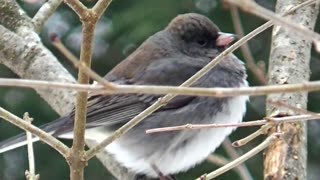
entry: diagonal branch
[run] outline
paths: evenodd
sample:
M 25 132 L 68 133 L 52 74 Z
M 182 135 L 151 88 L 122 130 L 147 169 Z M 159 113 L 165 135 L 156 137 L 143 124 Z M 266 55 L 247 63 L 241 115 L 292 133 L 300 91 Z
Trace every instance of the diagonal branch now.
M 287 28 L 291 31 L 293 31 L 297 33 L 302 37 L 306 38 L 313 41 L 318 52 L 319 50 L 320 52 L 320 34 L 317 33 L 307 28 L 290 21 L 271 11 L 257 4 L 255 1 L 251 0 L 245 0 L 241 1 L 235 0 L 227 0 L 228 2 L 238 6 L 245 11 L 249 12 L 267 20 L 271 20 L 272 21 L 276 24 L 280 26 L 283 26 Z M 313 4 L 314 3 L 318 0 L 313 0 Z
M 282 134 L 276 133 L 274 133 L 268 137 L 260 144 L 252 149 L 248 152 L 224 166 L 219 168 L 216 170 L 208 174 L 204 175 L 197 179 L 198 180 L 203 180 L 201 179 L 209 180 L 214 178 L 222 174 L 235 167 L 244 162 L 255 155 L 260 152 L 266 148 L 278 139 L 281 138 Z
M 44 142 L 49 145 L 56 150 L 63 156 L 66 157 L 69 151 L 69 148 L 61 142 L 54 137 L 42 130 L 26 121 L 12 114 L 1 107 L 0 108 L 0 117 L 11 123 L 20 128 L 24 130 L 28 131 L 37 136 Z
M 62 0 L 50 0 L 41 6 L 41 7 L 33 18 L 32 21 L 34 27 L 34 31 L 38 33 L 40 32 L 44 25 L 44 24 L 48 19 L 55 11 L 62 2 Z

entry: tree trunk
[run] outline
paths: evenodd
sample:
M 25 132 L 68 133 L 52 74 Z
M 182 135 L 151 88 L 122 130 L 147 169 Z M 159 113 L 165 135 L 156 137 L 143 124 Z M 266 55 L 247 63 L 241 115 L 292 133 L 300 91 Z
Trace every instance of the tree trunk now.
M 269 84 L 285 84 L 300 83 L 308 81 L 310 76 L 310 71 L 309 64 L 311 49 L 311 40 L 308 40 L 298 35 L 292 30 L 278 26 L 274 26 L 272 34 L 272 45 L 270 54 L 268 80 L 269 78 Z M 266 150 L 264 156 L 264 179 L 272 180 L 292 179 L 306 179 L 307 153 L 306 144 L 307 146 L 307 136 L 306 125 L 303 121 L 296 123 L 284 123 L 270 130 L 269 135 L 277 130 L 285 133 L 283 139 L 277 141 Z M 313 30 L 318 13 L 319 5 L 312 5 L 296 11 L 287 16 L 288 20 L 306 27 Z M 297 92 L 295 93 L 285 93 L 270 95 L 266 98 L 269 100 L 276 101 L 281 101 L 291 106 L 307 109 L 307 92 Z M 283 14 L 292 7 L 300 4 L 303 0 L 277 0 L 276 11 L 279 14 Z M 280 108 L 271 104 L 267 103 L 267 116 L 284 116 L 296 114 L 296 113 L 285 108 Z

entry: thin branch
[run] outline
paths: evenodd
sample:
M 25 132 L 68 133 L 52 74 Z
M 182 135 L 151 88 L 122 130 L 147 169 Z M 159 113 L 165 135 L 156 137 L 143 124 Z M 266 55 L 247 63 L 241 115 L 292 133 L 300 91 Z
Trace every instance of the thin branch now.
M 316 81 L 296 84 L 272 85 L 264 86 L 258 86 L 235 88 L 207 88 L 187 87 L 165 86 L 139 85 L 122 85 L 112 84 L 112 88 L 109 89 L 102 85 L 96 84 L 89 85 L 83 84 L 68 83 L 60 82 L 45 81 L 35 80 L 17 79 L 9 78 L 0 78 L 0 86 L 15 87 L 29 88 L 42 89 L 50 89 L 55 88 L 59 89 L 72 90 L 83 92 L 94 92 L 97 94 L 122 94 L 133 93 L 156 94 L 169 94 L 180 95 L 201 96 L 224 97 L 247 95 L 253 96 L 257 96 L 270 94 L 281 93 L 302 92 L 302 91 L 306 92 L 319 91 L 320 89 L 320 81 Z
M 259 129 L 253 133 L 244 138 L 243 138 L 232 143 L 232 146 L 237 147 L 239 147 L 245 145 L 249 142 L 256 138 L 257 137 L 261 135 L 266 134 L 268 130 L 272 127 L 273 127 L 274 124 L 272 123 L 268 123 L 260 127 L 260 129 Z
M 12 114 L 1 107 L 0 108 L 0 117 L 14 125 L 22 129 L 30 132 L 44 142 L 49 145 L 56 150 L 65 158 L 69 151 L 69 148 L 61 142 L 54 137 L 42 130 L 35 126 Z
M 171 131 L 192 130 L 203 129 L 210 128 L 214 128 L 235 127 L 239 127 L 258 126 L 263 125 L 269 123 L 276 124 L 288 122 L 296 122 L 314 120 L 318 120 L 320 115 L 320 113 L 316 115 L 316 116 L 308 114 L 292 116 L 280 117 L 268 118 L 268 120 L 259 120 L 247 122 L 235 123 L 215 124 L 189 124 L 178 126 L 167 127 L 159 128 L 147 129 L 145 132 L 149 134 L 154 133 L 166 132 Z
M 61 3 L 64 0 L 50 0 L 43 4 L 34 17 L 33 16 L 32 23 L 33 23 L 35 32 L 39 33 L 44 25 L 45 23 L 48 19 L 55 11 Z
M 39 175 L 37 174 L 36 176 L 35 172 L 35 168 L 34 153 L 33 146 L 32 135 L 33 134 L 28 131 L 26 131 L 27 144 L 28 154 L 29 170 L 26 171 L 26 174 L 27 180 L 37 180 L 39 179 Z M 23 117 L 23 119 L 27 122 L 31 124 L 33 120 L 33 118 L 30 118 L 28 113 L 26 112 Z
M 320 119 L 320 117 L 317 113 L 309 111 L 308 110 L 296 107 L 293 106 L 280 101 L 275 101 L 268 99 L 267 102 L 276 106 L 280 107 L 284 107 L 290 110 L 293 110 L 295 113 L 300 114 L 308 114 L 314 116 L 318 116 Z
M 207 161 L 208 161 L 214 164 L 219 166 L 223 166 L 230 162 L 230 160 L 220 155 L 215 154 L 211 154 L 207 157 Z
M 112 1 L 113 0 L 101 0 L 99 1 L 98 1 L 92 9 L 97 13 L 99 17 L 101 16 L 110 4 Z
M 59 37 L 57 35 L 53 34 L 52 34 L 50 38 L 52 42 L 52 43 L 60 52 L 66 56 L 68 60 L 72 62 L 74 66 L 80 69 L 80 68 L 88 75 L 94 80 L 101 84 L 105 86 L 105 88 L 111 88 L 112 90 L 113 86 L 112 83 L 103 78 L 92 70 L 87 66 L 83 63 L 80 62 L 77 57 L 68 50 L 61 41 Z
M 236 151 L 234 147 L 233 148 L 231 142 L 229 138 L 226 138 L 223 142 L 223 144 L 222 144 L 225 150 L 229 156 L 232 160 L 236 159 L 240 157 L 240 154 Z M 253 180 L 253 178 L 250 172 L 245 164 L 240 164 L 240 165 L 235 168 L 235 169 L 239 175 L 241 179 L 242 180 Z
M 284 26 L 289 29 L 292 30 L 301 35 L 301 36 L 313 41 L 315 45 L 317 51 L 320 51 L 320 34 L 314 32 L 302 26 L 292 22 L 285 18 L 284 18 L 277 14 L 257 4 L 255 1 L 251 0 L 241 0 L 243 1 L 235 0 L 227 0 L 227 2 L 231 3 L 238 6 L 239 7 L 245 11 L 246 11 L 262 18 L 273 21 L 276 24 L 280 26 Z M 314 3 L 317 1 L 315 0 L 309 3 Z
M 268 123 L 270 124 L 266 124 L 261 127 L 260 128 L 260 129 L 246 137 L 242 139 L 235 141 L 232 145 L 236 147 L 242 146 L 246 144 L 254 139 L 259 136 L 265 134 L 267 134 L 270 128 L 273 127 L 273 123 Z M 279 101 L 275 101 L 269 100 L 267 102 L 276 106 L 280 107 L 284 107 L 294 111 L 295 113 L 302 114 L 306 114 L 311 115 L 311 116 L 320 118 L 320 115 L 316 113 L 303 109 L 292 106 Z M 271 117 L 267 118 L 266 119 L 272 122 L 274 121 L 274 118 L 269 118 Z
M 259 81 L 262 85 L 267 84 L 266 81 L 265 74 L 256 64 L 249 47 L 248 43 L 244 43 L 240 48 L 246 62 L 247 67 L 252 71 L 255 76 Z M 231 15 L 234 27 L 237 34 L 241 39 L 244 35 L 243 29 L 240 17 L 238 10 L 238 8 L 232 5 L 231 4 L 230 9 Z
M 266 148 L 276 140 L 280 138 L 282 134 L 278 133 L 275 133 L 271 135 L 260 144 L 251 150 L 233 161 L 222 167 L 208 174 L 204 175 L 197 179 L 198 180 L 203 180 L 201 179 L 209 180 L 214 178 L 220 175 L 237 166 L 255 155 Z
M 84 18 L 86 15 L 88 11 L 88 8 L 82 4 L 79 0 L 64 0 L 65 3 L 75 11 L 73 12 L 76 12 L 80 18 Z

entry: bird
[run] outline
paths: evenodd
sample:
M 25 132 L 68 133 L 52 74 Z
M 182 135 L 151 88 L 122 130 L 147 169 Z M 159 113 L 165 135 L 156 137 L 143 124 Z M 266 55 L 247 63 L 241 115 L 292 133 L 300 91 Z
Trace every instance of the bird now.
M 145 134 L 148 129 L 189 124 L 232 123 L 241 122 L 246 111 L 246 104 L 248 96 L 225 97 L 221 98 L 213 97 L 178 95 L 165 105 L 147 117 L 121 137 L 113 142 L 105 148 L 120 164 L 132 172 L 152 178 L 159 178 L 158 170 L 165 176 L 170 176 L 180 172 L 184 172 L 205 160 L 208 155 L 212 153 L 235 128 L 230 127 L 211 129 L 204 129 Z M 156 85 L 179 86 L 215 58 L 233 42 L 235 38 L 233 34 L 223 32 L 206 16 L 194 13 L 186 13 L 177 16 L 162 30 L 152 35 L 147 39 L 133 52 L 103 77 L 107 80 L 116 84 L 139 85 Z M 91 94 L 88 98 L 87 119 L 85 139 L 100 142 L 117 129 L 143 111 L 159 99 L 162 95 L 142 94 Z M 201 87 L 205 88 L 214 87 L 248 87 L 246 69 L 244 63 L 233 54 L 229 54 L 211 70 L 193 84 L 192 87 Z M 42 129 L 58 138 L 71 139 L 74 122 L 74 109 L 70 113 L 42 126 Z M 24 145 L 26 141 L 25 135 L 21 134 L 0 143 L 0 154 Z

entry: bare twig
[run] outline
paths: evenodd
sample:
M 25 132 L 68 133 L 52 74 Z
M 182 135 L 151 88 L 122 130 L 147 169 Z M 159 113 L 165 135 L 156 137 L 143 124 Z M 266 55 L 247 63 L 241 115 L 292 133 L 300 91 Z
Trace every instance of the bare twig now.
M 244 43 L 240 48 L 246 62 L 247 67 L 252 71 L 255 76 L 259 81 L 262 84 L 266 84 L 266 80 L 264 71 L 261 70 L 260 67 L 257 66 L 250 50 L 248 43 Z M 237 7 L 236 7 L 232 5 L 231 4 L 230 9 L 232 19 L 235 29 L 236 33 L 241 39 L 244 35 L 243 29 L 239 13 Z
M 280 138 L 282 134 L 278 133 L 275 133 L 271 135 L 260 144 L 248 152 L 236 159 L 232 161 L 226 165 L 208 174 L 204 175 L 197 179 L 198 180 L 203 180 L 201 179 L 209 180 L 214 178 L 220 175 L 237 166 L 258 153 L 263 150 L 276 140 Z
M 236 0 L 227 0 L 228 2 L 238 6 L 239 7 L 246 11 L 268 20 L 272 20 L 275 24 L 282 26 L 284 26 L 291 30 L 295 31 L 303 37 L 313 41 L 318 52 L 319 50 L 320 52 L 320 35 L 302 26 L 292 22 L 265 8 L 259 5 L 255 2 L 251 0 L 244 0 L 240 1 Z M 315 0 L 309 3 L 314 3 L 317 1 Z
M 54 12 L 60 4 L 61 4 L 62 0 L 50 0 L 41 6 L 41 7 L 33 18 L 32 20 L 34 27 L 35 32 L 39 33 L 41 30 L 44 24 L 47 20 Z
M 94 80 L 106 87 L 112 89 L 113 87 L 112 83 L 109 82 L 105 79 L 100 76 L 83 63 L 80 62 L 77 57 L 70 52 L 64 45 L 60 40 L 60 39 L 57 35 L 53 34 L 52 33 L 51 38 L 52 44 L 63 54 L 67 57 L 68 60 L 72 62 L 74 66 L 80 69 L 80 68 L 88 75 Z
M 39 179 L 39 175 L 37 174 L 36 176 L 35 171 L 34 153 L 33 146 L 32 135 L 33 134 L 28 131 L 26 131 L 27 144 L 28 150 L 28 154 L 29 170 L 27 170 L 25 174 L 26 174 L 27 180 L 37 180 Z M 26 112 L 23 117 L 23 119 L 27 122 L 31 124 L 33 120 L 33 118 L 30 118 L 28 113 Z
M 296 122 L 314 120 L 318 120 L 320 114 L 317 114 L 317 116 L 312 115 L 308 114 L 303 114 L 305 115 L 288 116 L 284 117 L 280 117 L 268 118 L 268 120 L 259 120 L 247 122 L 236 123 L 216 124 L 189 124 L 178 126 L 167 127 L 150 129 L 146 130 L 146 133 L 155 133 L 171 131 L 192 130 L 202 129 L 209 128 L 214 128 L 235 127 L 241 127 L 254 126 L 258 126 L 263 125 L 269 123 L 273 124 L 277 124 L 287 122 Z
M 87 11 L 88 13 L 88 8 L 81 3 L 80 1 L 76 0 L 64 0 L 65 3 L 75 11 L 73 12 L 76 12 L 80 18 L 85 18 Z
M 308 114 L 314 116 L 318 116 L 320 118 L 319 114 L 318 114 L 314 112 L 308 111 L 308 110 L 296 107 L 293 106 L 280 101 L 273 101 L 269 99 L 268 98 L 267 102 L 276 106 L 280 107 L 284 107 L 288 109 L 292 110 L 297 114 Z
M 101 0 L 99 1 L 98 1 L 92 9 L 99 15 L 97 16 L 100 16 L 104 13 L 105 9 L 109 6 L 112 1 L 113 0 Z
M 56 150 L 63 156 L 66 157 L 67 154 L 69 150 L 69 148 L 61 142 L 54 137 L 42 130 L 35 126 L 12 114 L 1 107 L 0 108 L 0 117 L 14 125 L 22 129 L 30 132 L 44 142 L 49 145 Z
M 240 140 L 235 141 L 232 145 L 236 147 L 242 146 L 246 144 L 254 139 L 260 135 L 267 134 L 267 131 L 275 124 L 271 123 L 268 123 L 270 124 L 266 124 L 260 128 L 260 129 L 246 137 Z M 306 114 L 311 115 L 311 116 L 320 118 L 320 115 L 316 113 L 303 109 L 292 106 L 279 101 L 277 101 L 267 100 L 267 102 L 276 106 L 286 107 L 287 108 L 294 111 L 295 113 Z M 274 121 L 274 118 L 269 118 L 271 117 L 267 118 L 268 121 Z
M 227 164 L 228 162 L 229 164 L 229 160 L 226 158 L 222 156 L 215 154 L 211 154 L 207 157 L 207 161 L 208 161 L 219 166 L 223 166 Z
M 0 78 L 0 86 L 16 87 L 20 87 L 40 89 L 48 89 L 52 88 L 65 89 L 73 90 L 83 92 L 94 92 L 98 94 L 119 94 L 134 93 L 157 94 L 168 94 L 168 93 L 176 95 L 204 96 L 222 97 L 239 96 L 244 95 L 257 96 L 284 92 L 288 93 L 293 92 L 305 92 L 320 91 L 320 81 L 307 82 L 303 83 L 296 84 L 274 85 L 262 86 L 258 86 L 235 88 L 207 88 L 187 87 L 165 86 L 134 85 L 122 85 L 112 84 L 113 87 L 109 89 L 102 85 L 95 85 L 97 84 L 90 85 L 69 83 L 59 82 L 45 81 L 33 80 L 19 79 L 7 78 Z
M 260 127 L 260 129 L 251 134 L 246 137 L 236 141 L 231 144 L 235 147 L 239 147 L 245 145 L 249 142 L 256 138 L 257 137 L 261 135 L 266 134 L 269 129 L 275 124 L 271 123 L 268 123 Z
M 223 144 L 222 144 L 225 150 L 229 156 L 232 160 L 236 159 L 240 157 L 240 154 L 236 151 L 234 147 L 233 148 L 231 142 L 229 138 L 226 138 L 223 142 Z M 241 179 L 242 180 L 253 180 L 253 178 L 250 172 L 245 164 L 243 163 L 236 167 L 235 169 L 239 175 Z

